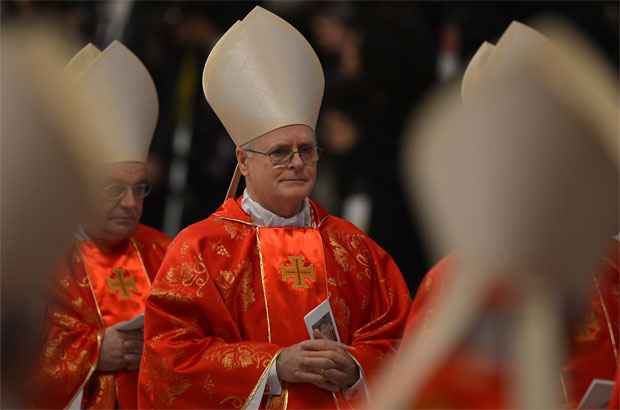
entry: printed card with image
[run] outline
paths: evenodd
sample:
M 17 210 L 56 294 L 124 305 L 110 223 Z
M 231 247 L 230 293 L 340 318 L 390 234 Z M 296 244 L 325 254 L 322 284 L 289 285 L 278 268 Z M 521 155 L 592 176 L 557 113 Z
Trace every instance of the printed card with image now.
M 583 397 L 577 409 L 607 409 L 610 400 L 614 385 L 613 380 L 597 379 L 593 379 L 589 387 Z
M 329 297 L 315 308 L 305 315 L 304 320 L 308 333 L 311 339 L 315 339 L 314 331 L 318 330 L 325 338 L 340 342 L 340 339 L 335 319 L 329 302 Z

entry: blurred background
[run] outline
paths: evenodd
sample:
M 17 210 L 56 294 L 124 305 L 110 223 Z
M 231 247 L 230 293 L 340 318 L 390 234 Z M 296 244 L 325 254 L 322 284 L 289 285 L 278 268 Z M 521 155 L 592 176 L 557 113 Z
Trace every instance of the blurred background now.
M 429 252 L 416 214 L 405 200 L 400 173 L 401 136 L 406 120 L 436 84 L 458 81 L 468 61 L 484 40 L 495 42 L 512 20 L 528 21 L 531 17 L 549 14 L 562 16 L 577 26 L 604 54 L 617 72 L 619 64 L 619 2 L 451 2 L 429 1 L 412 2 L 208 1 L 4 1 L 0 2 L 2 25 L 23 16 L 52 15 L 66 33 L 78 37 L 103 49 L 114 39 L 122 41 L 144 62 L 156 83 L 160 104 L 159 121 L 151 147 L 149 170 L 154 192 L 146 199 L 142 222 L 174 235 L 182 228 L 207 217 L 222 203 L 235 165 L 234 145 L 204 98 L 202 91 L 202 69 L 212 47 L 227 28 L 259 4 L 286 19 L 303 33 L 318 53 L 326 75 L 326 90 L 316 136 L 324 153 L 319 163 L 319 177 L 313 197 L 332 213 L 347 218 L 363 229 L 395 258 L 413 294 L 425 272 L 435 261 Z

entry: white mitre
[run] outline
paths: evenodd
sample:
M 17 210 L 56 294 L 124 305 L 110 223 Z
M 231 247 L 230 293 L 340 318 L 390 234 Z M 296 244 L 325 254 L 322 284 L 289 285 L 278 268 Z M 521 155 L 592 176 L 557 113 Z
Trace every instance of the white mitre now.
M 479 48 L 471 59 L 464 72 L 461 84 L 461 96 L 463 103 L 467 103 L 474 95 L 484 77 L 483 75 L 485 64 L 492 53 L 493 53 L 495 46 L 490 43 L 485 41 Z
M 207 100 L 237 146 L 241 146 L 270 131 L 284 126 L 302 124 L 315 129 L 324 90 L 324 74 L 318 57 L 308 42 L 293 26 L 274 14 L 257 6 L 242 20 L 235 23 L 217 42 L 207 59 L 203 73 L 203 90 Z
M 112 149 L 102 158 L 102 162 L 123 162 L 127 161 L 146 162 L 149 148 L 158 118 L 158 97 L 154 83 L 144 64 L 128 49 L 118 41 L 114 41 L 103 51 L 99 51 L 93 44 L 88 44 L 71 59 L 65 69 L 71 85 L 77 87 L 94 101 L 114 125 L 117 131 L 106 136 Z

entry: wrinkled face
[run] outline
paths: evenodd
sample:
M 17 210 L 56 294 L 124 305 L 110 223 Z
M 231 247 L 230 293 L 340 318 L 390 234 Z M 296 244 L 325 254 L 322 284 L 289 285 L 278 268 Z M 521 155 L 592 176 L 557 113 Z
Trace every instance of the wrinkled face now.
M 246 185 L 251 197 L 264 207 L 283 217 L 289 217 L 300 211 L 304 200 L 312 192 L 316 180 L 317 168 L 317 161 L 311 161 L 303 162 L 299 154 L 294 154 L 289 163 L 279 166 L 274 166 L 269 156 L 246 151 L 241 148 L 237 148 L 237 157 L 241 172 L 245 176 Z M 288 150 L 299 151 L 309 150 L 317 146 L 312 129 L 304 125 L 291 125 L 268 132 L 254 141 L 250 146 L 252 150 L 264 153 L 276 153 Z
M 139 162 L 120 162 L 106 165 L 104 172 L 105 176 L 98 188 L 98 199 L 93 208 L 92 218 L 85 226 L 86 232 L 94 239 L 103 241 L 116 242 L 129 238 L 135 231 L 142 213 L 144 196 L 140 192 L 146 182 L 146 164 Z

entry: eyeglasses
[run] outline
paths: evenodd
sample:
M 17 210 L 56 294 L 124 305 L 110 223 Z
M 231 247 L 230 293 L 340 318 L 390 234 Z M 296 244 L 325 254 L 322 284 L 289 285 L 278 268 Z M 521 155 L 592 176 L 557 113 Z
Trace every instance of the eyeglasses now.
M 103 194 L 107 199 L 117 201 L 124 197 L 128 189 L 131 189 L 133 195 L 136 199 L 140 200 L 148 196 L 151 191 L 151 186 L 147 183 L 141 183 L 134 185 L 123 184 L 117 183 L 112 184 L 108 185 L 103 188 Z
M 297 153 L 304 164 L 311 164 L 316 163 L 319 159 L 320 148 L 315 145 L 300 145 L 297 150 L 293 150 L 289 147 L 279 147 L 269 152 L 262 152 L 251 149 L 245 148 L 244 151 L 262 155 L 268 156 L 271 162 L 274 167 L 284 167 L 289 165 L 293 157 Z

